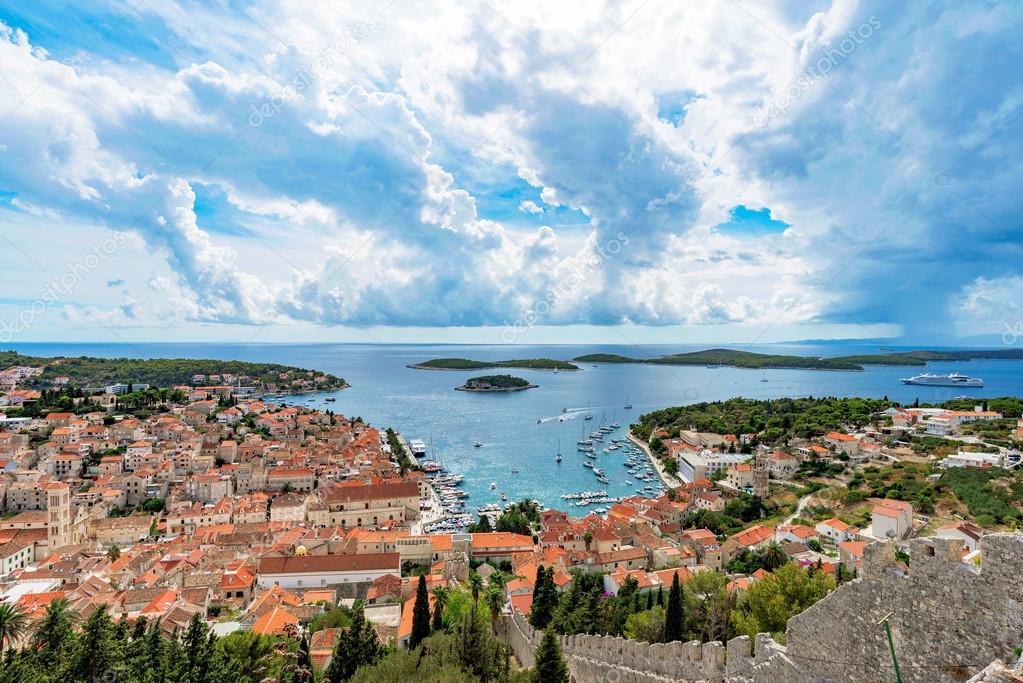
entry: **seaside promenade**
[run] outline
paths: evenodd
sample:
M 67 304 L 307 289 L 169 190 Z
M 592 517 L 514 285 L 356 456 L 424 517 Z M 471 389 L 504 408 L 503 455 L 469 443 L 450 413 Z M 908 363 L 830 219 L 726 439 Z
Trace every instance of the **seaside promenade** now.
M 637 438 L 629 431 L 626 437 L 644 452 L 661 480 L 669 489 L 673 489 L 683 485 L 685 482 L 680 478 L 665 472 L 661 460 L 654 456 L 646 444 L 641 440 Z

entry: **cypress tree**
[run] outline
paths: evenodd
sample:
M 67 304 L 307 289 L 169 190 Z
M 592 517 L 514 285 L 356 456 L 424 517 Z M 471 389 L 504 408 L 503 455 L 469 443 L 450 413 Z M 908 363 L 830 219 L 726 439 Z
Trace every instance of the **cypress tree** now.
M 652 591 L 647 591 L 646 611 L 652 609 L 653 605 L 653 595 Z
M 415 649 L 424 639 L 430 635 L 430 612 L 428 595 L 426 585 L 425 576 L 420 574 L 415 601 L 413 608 L 412 625 L 412 629 L 408 645 L 410 650 Z
M 664 642 L 682 641 L 683 620 L 681 589 L 677 572 L 675 572 L 669 594 L 665 617 L 664 634 Z
M 547 628 L 535 654 L 535 664 L 530 679 L 530 683 L 569 683 L 569 675 L 568 668 L 564 660 L 559 643 L 551 630 Z
M 553 580 L 553 568 L 546 569 L 541 564 L 537 570 L 536 579 L 534 585 L 534 597 L 530 617 L 530 622 L 536 629 L 543 629 L 547 627 L 554 615 L 554 611 L 557 606 L 558 596 Z
M 658 591 L 656 601 L 656 605 L 663 607 L 664 605 L 663 585 L 658 587 Z
M 375 663 L 381 654 L 379 642 L 372 626 L 365 620 L 362 603 L 357 601 L 353 609 L 351 625 L 339 635 L 332 657 L 324 676 L 324 681 L 331 683 L 346 683 L 359 667 Z

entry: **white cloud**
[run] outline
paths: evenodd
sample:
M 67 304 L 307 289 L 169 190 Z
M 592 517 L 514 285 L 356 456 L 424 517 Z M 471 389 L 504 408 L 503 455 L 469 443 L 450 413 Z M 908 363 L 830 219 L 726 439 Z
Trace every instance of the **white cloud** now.
M 13 210 L 45 220 L 51 232 L 129 230 L 142 237 L 152 258 L 89 313 L 113 326 L 152 321 L 236 324 L 499 325 L 553 298 L 542 322 L 675 325 L 834 323 L 939 328 L 1011 309 L 976 275 L 979 264 L 993 283 L 1020 277 L 1020 241 L 1014 238 L 1021 170 L 1023 83 L 1013 66 L 1023 54 L 1014 28 L 986 7 L 921 8 L 840 0 L 806 9 L 780 5 L 606 3 L 556 6 L 501 2 L 469 8 L 462 5 L 262 2 L 244 14 L 174 2 L 144 8 L 174 38 L 174 64 L 106 60 L 102 43 L 88 58 L 62 63 L 18 30 L 4 28 L 0 43 L 0 87 L 16 105 L 0 127 L 0 188 Z M 783 234 L 719 234 L 712 229 L 738 204 L 767 209 L 792 226 Z M 534 233 L 512 228 L 491 204 L 504 182 L 509 208 L 551 222 Z M 553 216 L 567 206 L 589 217 L 586 227 L 557 226 Z M 596 258 L 600 264 L 570 288 L 580 265 Z M 206 187 L 223 195 L 222 206 L 196 197 Z M 608 258 L 601 250 L 623 237 L 629 244 Z M 920 307 L 918 290 L 939 303 Z M 852 31 L 858 38 L 851 50 L 841 47 Z
M 524 200 L 519 203 L 518 209 L 522 212 L 534 215 L 538 215 L 544 212 L 543 208 L 531 200 Z

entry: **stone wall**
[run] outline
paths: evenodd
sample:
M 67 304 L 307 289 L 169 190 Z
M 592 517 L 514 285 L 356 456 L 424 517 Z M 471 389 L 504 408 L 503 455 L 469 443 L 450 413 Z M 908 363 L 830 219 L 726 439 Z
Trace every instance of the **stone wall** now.
M 911 542 L 909 571 L 896 562 L 893 542 L 868 545 L 860 578 L 843 586 L 787 623 L 787 647 L 778 645 L 766 634 L 758 635 L 754 649 L 746 636 L 728 642 L 651 644 L 610 637 L 581 635 L 558 637 L 575 683 L 785 683 L 826 682 L 885 683 L 896 680 L 881 620 L 888 614 L 904 683 L 962 683 L 996 660 L 1010 661 L 1015 647 L 1023 644 L 1023 589 L 1016 575 L 1023 570 L 1023 533 L 988 535 L 982 541 L 983 569 L 961 562 L 958 542 L 942 539 L 917 539 Z M 501 620 L 501 633 L 524 666 L 531 668 L 539 634 L 518 614 Z
M 981 540 L 983 568 L 961 562 L 960 542 L 949 539 L 914 539 L 910 545 L 910 560 L 908 572 L 896 561 L 894 543 L 875 543 L 867 546 L 859 579 L 845 585 L 803 613 L 792 618 L 787 625 L 788 657 L 796 664 L 829 681 L 894 681 L 894 676 L 887 641 L 880 621 L 888 614 L 903 680 L 907 683 L 964 681 L 996 659 L 1008 661 L 1015 647 L 1023 644 L 1023 589 L 1019 576 L 1023 566 L 1023 534 L 990 534 Z

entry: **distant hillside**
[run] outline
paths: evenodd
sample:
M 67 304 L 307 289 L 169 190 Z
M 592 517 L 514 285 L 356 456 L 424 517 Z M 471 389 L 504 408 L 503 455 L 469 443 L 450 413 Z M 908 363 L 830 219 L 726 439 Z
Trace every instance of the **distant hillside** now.
M 460 358 L 440 358 L 409 365 L 408 367 L 418 369 L 453 370 L 471 370 L 493 368 L 509 368 L 555 370 L 580 370 L 578 366 L 568 361 L 555 360 L 542 358 L 538 359 L 522 359 L 486 362 Z
M 674 354 L 653 358 L 633 358 L 617 354 L 592 354 L 580 356 L 573 359 L 577 362 L 606 363 L 636 363 L 666 365 L 720 365 L 733 367 L 757 369 L 775 368 L 781 369 L 863 370 L 866 365 L 906 366 L 924 366 L 930 361 L 962 361 L 982 358 L 989 359 L 1023 359 L 1023 349 L 972 350 L 943 352 L 931 351 L 914 351 L 889 354 L 867 354 L 833 357 L 806 356 L 766 354 L 730 349 L 717 348 L 694 352 Z
M 26 384 L 50 385 L 55 377 L 68 376 L 71 384 L 78 386 L 103 386 L 119 382 L 139 384 L 144 383 L 160 387 L 167 387 L 182 384 L 191 384 L 193 374 L 216 375 L 230 374 L 247 377 L 250 384 L 274 383 L 283 388 L 299 384 L 309 384 L 304 388 L 329 389 L 347 386 L 343 379 L 332 375 L 302 368 L 271 363 L 259 363 L 202 359 L 147 359 L 76 357 L 41 357 L 27 356 L 11 351 L 0 351 L 0 369 L 17 365 L 44 367 L 43 373 Z M 286 379 L 281 378 L 282 373 L 288 374 Z M 319 383 L 314 378 L 323 378 Z

